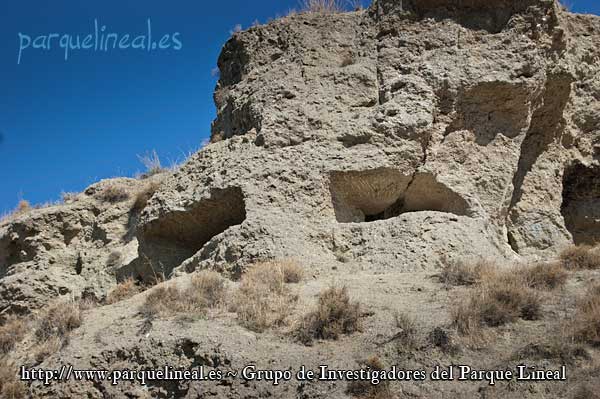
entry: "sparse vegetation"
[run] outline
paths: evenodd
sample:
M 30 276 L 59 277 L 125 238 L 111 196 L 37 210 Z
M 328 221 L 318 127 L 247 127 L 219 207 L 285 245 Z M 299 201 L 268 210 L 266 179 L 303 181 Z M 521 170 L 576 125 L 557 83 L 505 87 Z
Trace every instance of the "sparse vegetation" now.
M 449 286 L 471 286 L 481 281 L 484 277 L 493 274 L 496 270 L 498 266 L 489 260 L 481 259 L 475 262 L 470 262 L 462 260 L 450 260 L 444 259 L 441 273 L 438 275 L 442 283 Z
M 396 328 L 399 330 L 393 339 L 396 341 L 399 352 L 411 352 L 418 346 L 418 335 L 417 324 L 414 318 L 405 313 L 396 313 L 394 317 Z
M 330 287 L 319 294 L 317 308 L 305 315 L 300 324 L 297 334 L 299 340 L 306 344 L 310 344 L 313 339 L 329 339 L 336 340 L 343 334 L 350 334 L 361 330 L 361 321 L 360 304 L 351 300 L 348 294 L 347 288 Z
M 576 341 L 596 346 L 600 345 L 600 283 L 597 283 L 588 290 L 583 298 L 581 298 L 577 306 L 577 311 L 573 319 L 570 324 L 573 337 Z
M 132 297 L 140 292 L 141 292 L 141 288 L 132 277 L 121 282 L 108 293 L 106 300 L 106 304 L 113 304 Z
M 376 386 L 369 381 L 357 380 L 348 382 L 347 393 L 355 397 L 365 399 L 390 399 L 394 397 L 391 391 L 389 381 L 385 380 L 381 381 Z M 381 371 L 385 370 L 385 366 L 378 356 L 374 356 L 360 363 L 360 367 L 364 369 L 369 369 L 375 371 Z
M 520 318 L 527 320 L 535 320 L 541 316 L 541 300 L 539 295 L 535 290 L 531 289 L 522 274 L 513 273 L 510 270 L 487 275 L 477 287 L 471 292 L 466 300 L 462 300 L 452 308 L 452 319 L 459 332 L 466 335 L 477 333 L 483 325 L 491 327 L 496 327 L 513 322 Z
M 140 175 L 140 178 L 144 179 L 163 172 L 164 170 L 161 164 L 160 158 L 155 150 L 153 150 L 141 156 L 138 154 L 138 158 L 143 165 L 147 171 Z
M 147 203 L 157 190 L 160 186 L 160 184 L 156 182 L 151 182 L 142 189 L 142 190 L 137 193 L 132 208 L 132 212 L 139 213 L 146 207 Z
M 61 194 L 61 198 L 64 203 L 68 203 L 72 202 L 76 200 L 79 194 L 80 193 L 70 192 L 62 192 Z
M 524 277 L 528 286 L 538 289 L 547 289 L 551 290 L 563 286 L 566 282 L 569 275 L 559 262 L 552 262 L 550 263 L 538 263 L 532 266 L 522 268 L 519 271 Z
M 19 380 L 18 375 L 18 367 L 12 362 L 5 358 L 0 358 L 0 397 L 4 399 L 22 399 L 27 397 L 27 389 L 24 383 Z
M 234 297 L 231 308 L 236 313 L 241 324 L 252 331 L 261 332 L 269 328 L 284 324 L 290 313 L 290 309 L 297 299 L 286 286 L 286 282 L 293 282 L 298 279 L 300 269 L 291 262 L 262 262 L 253 266 L 242 276 L 239 287 Z
M 38 317 L 35 333 L 36 337 L 41 340 L 46 340 L 52 337 L 66 339 L 71 331 L 79 327 L 82 321 L 82 314 L 78 303 L 72 302 L 57 302 L 49 307 Z
M 27 330 L 27 324 L 24 318 L 13 315 L 7 317 L 4 323 L 0 327 L 0 356 L 8 353 L 13 350 L 16 344 L 22 340 Z
M 330 14 L 344 12 L 344 8 L 343 3 L 339 0 L 301 0 L 301 6 L 302 12 L 316 13 L 325 14 Z
M 95 195 L 96 199 L 104 202 L 115 203 L 121 202 L 129 199 L 130 195 L 126 188 L 116 184 L 112 183 L 109 184 L 102 190 Z
M 153 289 L 147 297 L 141 312 L 148 318 L 163 317 L 174 315 L 190 317 L 194 317 L 205 316 L 207 308 L 213 308 L 222 303 L 223 303 L 227 290 L 226 281 L 220 274 L 212 271 L 203 271 L 193 276 L 187 287 L 181 288 L 177 285 L 173 283 L 161 285 Z
M 563 267 L 568 270 L 593 270 L 600 269 L 600 248 L 584 245 L 580 246 L 572 246 L 562 251 L 560 255 L 560 259 Z

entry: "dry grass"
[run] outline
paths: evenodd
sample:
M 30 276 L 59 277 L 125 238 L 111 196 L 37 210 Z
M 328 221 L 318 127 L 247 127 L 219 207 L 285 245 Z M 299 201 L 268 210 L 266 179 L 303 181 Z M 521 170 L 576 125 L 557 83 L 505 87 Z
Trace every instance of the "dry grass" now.
M 200 317 L 205 315 L 208 308 L 213 308 L 224 302 L 226 296 L 227 288 L 225 279 L 218 273 L 211 271 L 203 271 L 192 276 L 190 283 L 187 287 L 181 288 L 173 283 L 169 284 L 165 284 L 157 287 L 148 295 L 141 311 L 147 318 L 162 317 L 168 317 L 173 315 L 191 317 Z
M 62 338 L 66 339 L 71 331 L 79 327 L 82 321 L 82 314 L 78 303 L 72 302 L 58 302 L 45 309 L 43 313 L 38 317 L 35 332 L 36 337 L 41 340 L 46 340 L 52 337 Z
M 600 346 L 600 283 L 597 283 L 588 290 L 583 298 L 579 301 L 574 319 L 570 322 L 570 326 L 573 337 L 576 341 L 596 346 Z
M 340 13 L 345 11 L 343 5 L 343 3 L 339 0 L 301 0 L 301 11 L 304 12 L 312 13 L 327 14 Z
M 11 314 L 0 327 L 0 356 L 8 353 L 13 350 L 17 343 L 19 343 L 23 338 L 28 328 L 27 322 L 22 318 Z
M 106 300 L 106 304 L 113 304 L 124 300 L 132 297 L 137 294 L 141 292 L 142 290 L 134 279 L 130 277 L 120 283 L 108 293 Z
M 389 381 L 385 380 L 381 381 L 377 385 L 373 385 L 370 381 L 361 380 L 349 381 L 346 393 L 355 397 L 365 399 L 390 399 L 395 397 L 391 391 Z M 365 370 L 369 369 L 375 371 L 384 371 L 386 368 L 382 361 L 376 355 L 364 361 L 360 362 L 360 367 Z
M 461 299 L 452 309 L 452 319 L 455 326 L 461 334 L 470 335 L 479 333 L 482 326 L 496 327 L 511 323 L 520 318 L 527 320 L 535 320 L 541 316 L 541 299 L 539 294 L 528 286 L 528 282 L 522 275 L 509 270 L 490 274 L 471 292 L 466 300 Z
M 253 331 L 260 332 L 272 327 L 284 325 L 290 313 L 290 309 L 297 300 L 297 296 L 293 295 L 285 284 L 301 280 L 301 269 L 295 263 L 288 261 L 282 262 L 264 262 L 254 265 L 243 275 L 231 306 L 231 310 L 237 313 L 240 324 Z
M 313 339 L 329 339 L 336 340 L 343 334 L 351 334 L 361 330 L 361 312 L 359 303 L 351 301 L 346 287 L 339 288 L 335 287 L 330 287 L 319 294 L 317 308 L 304 316 L 297 331 L 297 336 L 300 341 L 306 344 L 310 344 Z
M 101 191 L 95 195 L 96 199 L 104 202 L 115 203 L 121 202 L 129 199 L 130 195 L 126 188 L 116 184 L 109 184 Z
M 396 341 L 398 350 L 402 353 L 411 352 L 415 350 L 418 344 L 418 333 L 417 324 L 414 318 L 405 313 L 396 313 L 394 317 L 396 328 L 400 331 L 394 336 L 394 341 Z
M 141 156 L 139 154 L 138 157 L 139 161 L 143 164 L 146 170 L 140 177 L 144 179 L 163 172 L 164 170 L 161 164 L 161 162 L 156 150 L 153 150 Z
M 0 358 L 0 397 L 4 399 L 22 399 L 27 397 L 28 393 L 26 385 L 18 379 L 18 367 L 13 363 L 4 358 Z
M 438 275 L 442 283 L 449 286 L 470 286 L 476 284 L 486 277 L 486 276 L 494 274 L 498 267 L 494 262 L 482 259 L 475 262 L 470 262 L 462 260 L 443 260 L 444 265 L 440 274 Z
M 528 286 L 538 289 L 545 289 L 552 290 L 564 286 L 568 278 L 568 273 L 559 262 L 552 262 L 550 263 L 539 263 L 532 266 L 521 268 L 518 272 L 522 274 L 525 279 Z
M 17 206 L 14 210 L 0 216 L 0 222 L 22 214 L 26 213 L 32 209 L 33 209 L 30 203 L 26 200 L 20 200 Z
M 562 251 L 560 255 L 560 260 L 564 268 L 568 270 L 593 270 L 600 269 L 600 248 L 596 247 L 597 248 L 585 245 L 580 246 L 572 246 Z
M 131 210 L 135 213 L 139 213 L 145 208 L 147 204 L 150 199 L 158 189 L 160 187 L 160 183 L 152 182 L 147 185 L 141 191 L 137 193 Z
M 31 350 L 33 357 L 37 363 L 41 363 L 45 359 L 50 356 L 58 352 L 67 342 L 67 338 L 52 337 L 40 342 L 34 346 Z

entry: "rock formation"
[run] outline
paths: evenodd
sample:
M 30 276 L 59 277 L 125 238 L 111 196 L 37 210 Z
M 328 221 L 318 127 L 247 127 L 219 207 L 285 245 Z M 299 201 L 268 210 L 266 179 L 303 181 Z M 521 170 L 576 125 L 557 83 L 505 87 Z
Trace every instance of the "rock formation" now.
M 56 297 L 93 295 L 100 299 L 117 281 L 130 277 L 148 282 L 158 275 L 173 278 L 204 269 L 217 270 L 235 281 L 257 260 L 299 258 L 310 273 L 329 275 L 334 264 L 338 273 L 360 270 L 375 275 L 382 273 L 434 272 L 443 260 L 483 256 L 514 261 L 551 258 L 567 244 L 600 244 L 600 18 L 569 13 L 553 0 L 375 0 L 368 10 L 338 14 L 297 14 L 234 34 L 225 45 L 217 63 L 221 72 L 214 98 L 218 111 L 212 127 L 213 143 L 198 152 L 174 173 L 156 177 L 162 184 L 141 212 L 131 212 L 132 200 L 112 203 L 96 199 L 106 184 L 125 185 L 130 192 L 141 191 L 148 181 L 127 179 L 97 183 L 72 202 L 32 212 L 0 223 L 0 315 L 32 312 Z M 91 364 L 103 366 L 117 359 L 131 361 L 136 350 L 149 350 L 139 364 L 156 365 L 163 356 L 160 340 L 138 344 L 136 336 L 124 338 L 129 346 L 125 353 L 115 348 L 90 347 Z M 185 354 L 188 364 L 211 363 L 187 354 L 224 338 L 228 328 L 219 324 L 201 343 L 176 340 L 175 350 Z M 274 349 L 236 330 L 227 348 L 254 342 L 253 354 Z M 85 389 L 96 389 L 91 397 L 103 397 L 105 388 L 74 386 L 38 392 L 65 397 Z M 339 397 L 325 389 L 305 386 L 298 397 Z M 241 397 L 244 388 L 237 386 L 214 388 L 219 397 Z M 75 360 L 78 349 L 70 345 L 61 359 Z M 162 387 L 165 397 L 174 397 L 174 387 Z M 247 387 L 255 397 L 262 397 L 259 388 Z M 189 387 L 189 398 L 203 391 Z M 109 329 L 110 321 L 102 319 L 99 324 Z M 122 315 L 134 316 L 121 305 Z

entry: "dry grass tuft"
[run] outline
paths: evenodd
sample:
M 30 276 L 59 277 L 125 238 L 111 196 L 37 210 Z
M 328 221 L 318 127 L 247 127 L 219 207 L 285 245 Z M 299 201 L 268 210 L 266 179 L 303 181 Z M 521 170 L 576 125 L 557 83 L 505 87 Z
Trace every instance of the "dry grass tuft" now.
M 96 194 L 95 198 L 100 201 L 112 203 L 116 203 L 124 201 L 128 199 L 130 195 L 126 188 L 115 184 L 108 184 L 103 190 Z
M 600 248 L 596 247 L 597 248 L 585 245 L 580 246 L 572 246 L 562 251 L 560 255 L 560 259 L 564 268 L 568 270 L 593 270 L 600 269 Z
M 469 262 L 462 260 L 444 260 L 444 265 L 440 274 L 439 275 L 441 282 L 449 286 L 468 286 L 475 285 L 488 275 L 494 274 L 498 267 L 491 261 L 482 259 L 475 262 Z
M 418 342 L 418 333 L 417 324 L 414 318 L 405 313 L 396 313 L 394 316 L 396 328 L 400 331 L 394 336 L 394 340 L 396 341 L 399 352 L 411 352 L 416 349 Z
M 342 3 L 340 0 L 301 0 L 301 8 L 302 12 L 314 13 L 325 14 L 329 14 L 340 13 L 345 11 Z
M 361 320 L 360 303 L 351 301 L 346 287 L 339 288 L 335 287 L 330 287 L 319 294 L 317 308 L 305 315 L 297 332 L 297 336 L 300 341 L 306 344 L 310 344 L 313 339 L 328 339 L 337 340 L 341 334 L 350 334 L 361 330 Z
M 4 399 L 22 399 L 27 397 L 28 393 L 26 385 L 22 382 L 20 380 L 18 376 L 18 367 L 13 363 L 4 358 L 0 358 L 0 397 Z
M 134 279 L 130 277 L 120 283 L 108 293 L 106 300 L 106 304 L 113 304 L 124 300 L 132 297 L 141 292 L 142 290 L 141 288 Z
M 355 397 L 365 399 L 388 399 L 395 398 L 391 391 L 389 381 L 385 380 L 380 381 L 378 385 L 373 385 L 370 381 L 360 380 L 349 381 L 346 393 Z M 360 362 L 360 367 L 366 370 L 369 369 L 373 371 L 382 371 L 386 369 L 384 364 L 376 355 L 364 361 Z
M 289 260 L 284 262 L 264 262 L 254 265 L 243 275 L 238 289 L 231 305 L 231 310 L 237 313 L 238 319 L 242 325 L 253 331 L 260 332 L 272 327 L 285 324 L 290 313 L 290 309 L 297 300 L 297 296 L 293 295 L 287 287 L 285 283 L 299 281 L 301 277 L 301 268 Z
M 0 327 L 0 356 L 8 353 L 13 350 L 17 343 L 19 343 L 23 338 L 28 328 L 27 323 L 23 318 L 14 315 L 10 315 Z
M 57 302 L 47 308 L 38 318 L 35 333 L 36 337 L 41 340 L 46 340 L 52 337 L 62 338 L 66 339 L 71 331 L 81 326 L 82 318 L 81 310 L 78 303 L 72 302 Z
M 600 283 L 596 283 L 596 285 L 592 286 L 586 293 L 584 297 L 579 301 L 576 314 L 570 324 L 573 337 L 576 341 L 596 346 L 600 346 Z
M 141 156 L 138 155 L 138 159 L 144 166 L 147 171 L 140 175 L 140 178 L 145 179 L 157 174 L 159 174 L 165 171 L 162 166 L 161 162 L 156 150 L 153 150 Z
M 160 186 L 160 184 L 155 182 L 151 182 L 139 192 L 137 193 L 131 210 L 135 213 L 139 213 L 145 208 L 147 204 L 150 199 L 158 189 Z
M 468 335 L 479 333 L 481 326 L 498 327 L 513 322 L 520 318 L 527 320 L 537 320 L 541 315 L 541 300 L 539 294 L 534 290 L 528 287 L 528 283 L 522 275 L 513 273 L 509 271 L 495 273 L 488 276 L 471 292 L 469 297 L 466 301 L 462 300 L 452 308 L 452 318 L 455 326 L 461 334 Z
M 550 263 L 540 263 L 518 270 L 524 277 L 528 285 L 533 288 L 540 289 L 547 289 L 552 290 L 564 286 L 568 277 L 568 273 L 559 262 L 554 262 Z
M 161 317 L 168 317 L 174 315 L 181 315 L 194 317 L 205 316 L 207 308 L 213 308 L 224 302 L 227 290 L 226 281 L 219 273 L 206 270 L 192 276 L 190 283 L 187 287 L 181 288 L 174 284 L 166 284 L 156 287 L 147 297 L 141 312 L 148 318 Z

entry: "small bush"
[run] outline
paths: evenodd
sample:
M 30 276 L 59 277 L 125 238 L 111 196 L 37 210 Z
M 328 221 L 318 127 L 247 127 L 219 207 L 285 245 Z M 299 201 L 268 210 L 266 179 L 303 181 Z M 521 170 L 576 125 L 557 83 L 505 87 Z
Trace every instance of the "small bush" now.
M 390 399 L 394 397 L 390 388 L 390 384 L 388 380 L 381 380 L 378 385 L 373 385 L 370 381 L 360 380 L 350 381 L 348 385 L 346 393 L 347 393 L 355 397 L 367 399 Z M 385 371 L 385 366 L 378 356 L 374 356 L 359 364 L 362 369 L 376 371 Z
M 586 292 L 585 297 L 580 300 L 577 307 L 577 311 L 574 318 L 571 323 L 572 334 L 576 341 L 598 346 L 600 345 L 600 283 L 593 286 Z
M 564 268 L 568 270 L 593 270 L 600 269 L 600 249 L 585 245 L 581 246 L 572 246 L 562 251 L 560 255 L 560 259 Z
M 22 383 L 18 377 L 18 367 L 13 363 L 4 358 L 0 358 L 0 397 L 4 399 L 19 399 L 26 398 L 28 395 L 27 388 L 23 382 Z
M 299 275 L 299 270 L 290 262 L 262 262 L 251 267 L 242 277 L 231 307 L 233 311 L 237 313 L 238 319 L 241 324 L 252 331 L 261 332 L 269 328 L 285 324 L 290 312 L 290 308 L 297 299 L 286 286 L 286 282 L 296 280 Z
M 104 202 L 115 203 L 121 202 L 129 199 L 129 194 L 126 188 L 115 184 L 109 184 L 101 191 L 95 196 L 96 199 Z
M 162 317 L 167 317 L 172 315 L 201 316 L 205 315 L 208 308 L 213 308 L 222 303 L 225 297 L 227 289 L 225 279 L 218 273 L 211 271 L 203 271 L 193 276 L 188 286 L 182 289 L 174 284 L 169 284 L 156 287 L 147 297 L 143 307 L 142 312 L 147 318 Z
M 279 267 L 281 267 L 285 283 L 290 284 L 300 283 L 303 277 L 304 271 L 301 265 L 292 260 L 287 260 L 278 262 Z
M 452 308 L 452 319 L 459 332 L 466 335 L 476 333 L 483 324 L 491 327 L 498 327 L 515 321 L 519 318 L 527 320 L 534 320 L 539 318 L 541 314 L 541 303 L 540 296 L 533 290 L 529 288 L 521 276 L 507 272 L 489 278 L 471 292 L 470 296 L 466 301 L 462 300 Z
M 559 262 L 554 262 L 552 263 L 539 263 L 529 267 L 520 270 L 527 282 L 527 284 L 533 288 L 540 289 L 549 289 L 551 290 L 562 286 L 567 282 L 568 274 Z
M 405 313 L 396 313 L 394 316 L 396 328 L 400 330 L 394 337 L 400 352 L 411 352 L 417 347 L 418 341 L 418 333 L 416 320 Z
M 120 283 L 108 293 L 106 300 L 106 304 L 113 304 L 132 297 L 141 292 L 141 288 L 139 287 L 134 279 L 130 277 Z
M 41 340 L 45 340 L 52 337 L 67 338 L 70 332 L 80 326 L 82 321 L 82 315 L 78 304 L 74 302 L 57 302 L 46 309 L 38 318 L 35 333 L 36 337 Z
M 303 0 L 301 3 L 302 12 L 316 13 L 323 14 L 330 14 L 343 12 L 344 8 L 340 0 Z
M 476 262 L 468 262 L 461 260 L 444 260 L 444 265 L 440 274 L 439 275 L 441 282 L 449 286 L 469 286 L 477 283 L 487 276 L 495 273 L 497 266 L 492 262 L 483 259 Z
M 300 341 L 306 344 L 310 344 L 313 339 L 328 339 L 337 340 L 341 334 L 351 334 L 361 329 L 360 308 L 360 304 L 356 302 L 351 301 L 346 287 L 339 288 L 335 287 L 330 287 L 320 293 L 316 309 L 304 316 L 297 334 Z
M 160 186 L 160 183 L 152 182 L 147 185 L 141 191 L 137 193 L 132 208 L 132 212 L 136 213 L 140 213 L 146 206 L 148 202 Z
M 27 324 L 24 319 L 14 315 L 10 315 L 0 327 L 0 356 L 8 353 L 13 350 L 17 343 L 19 343 L 23 338 L 27 330 Z

